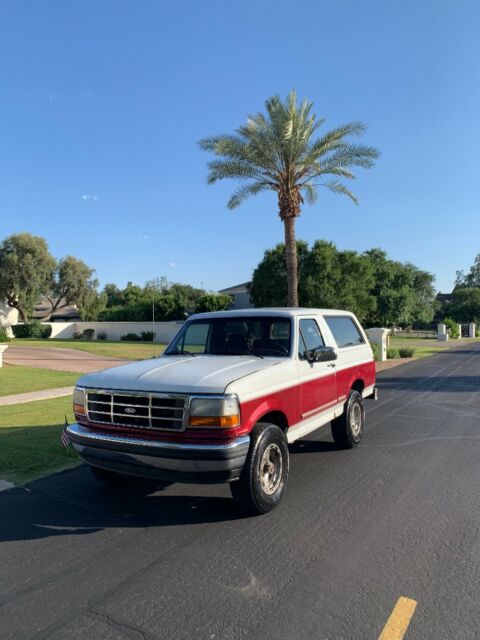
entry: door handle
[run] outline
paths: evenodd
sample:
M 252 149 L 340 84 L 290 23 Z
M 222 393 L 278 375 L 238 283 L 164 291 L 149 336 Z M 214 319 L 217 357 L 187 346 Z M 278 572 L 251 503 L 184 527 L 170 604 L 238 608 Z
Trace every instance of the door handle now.
M 333 367 L 333 369 L 336 365 L 334 363 L 330 363 L 326 365 L 329 367 Z

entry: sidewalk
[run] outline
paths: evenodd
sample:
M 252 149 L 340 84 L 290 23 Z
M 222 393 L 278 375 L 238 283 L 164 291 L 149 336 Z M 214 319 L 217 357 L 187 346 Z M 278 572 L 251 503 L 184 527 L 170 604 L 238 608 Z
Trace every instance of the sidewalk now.
M 67 396 L 73 393 L 73 386 L 24 393 L 0 397 L 0 407 L 3 406 L 12 405 L 30 402 Z

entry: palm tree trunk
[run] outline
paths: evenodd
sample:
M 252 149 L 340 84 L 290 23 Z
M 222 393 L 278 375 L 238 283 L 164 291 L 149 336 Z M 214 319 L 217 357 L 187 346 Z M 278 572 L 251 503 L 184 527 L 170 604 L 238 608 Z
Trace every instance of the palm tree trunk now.
M 298 307 L 298 277 L 297 254 L 297 249 L 295 233 L 295 217 L 290 216 L 283 219 L 285 232 L 286 261 L 287 271 L 287 286 L 288 290 L 287 297 L 287 307 Z

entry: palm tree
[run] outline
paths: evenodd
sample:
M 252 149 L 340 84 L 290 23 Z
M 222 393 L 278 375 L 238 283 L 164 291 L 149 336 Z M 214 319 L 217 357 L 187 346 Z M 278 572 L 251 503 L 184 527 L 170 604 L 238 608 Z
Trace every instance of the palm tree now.
M 287 306 L 298 306 L 298 282 L 295 221 L 300 214 L 304 198 L 311 204 L 317 200 L 317 187 L 322 186 L 333 192 L 346 195 L 358 204 L 357 199 L 339 178 L 354 179 L 350 167 L 370 168 L 380 153 L 373 147 L 351 144 L 346 141 L 347 136 L 360 135 L 367 129 L 363 123 L 352 122 L 329 131 L 318 137 L 313 136 L 326 119 L 318 119 L 312 111 L 313 103 L 305 100 L 298 106 L 296 93 L 293 89 L 284 102 L 278 95 L 266 100 L 266 114 L 258 113 L 249 117 L 246 124 L 238 128 L 233 135 L 222 135 L 206 138 L 199 142 L 201 149 L 213 153 L 219 158 L 208 162 L 208 183 L 212 184 L 223 179 L 233 179 L 243 183 L 230 199 L 227 205 L 230 209 L 236 208 L 250 196 L 270 189 L 277 193 L 280 220 L 284 223 L 288 289 Z

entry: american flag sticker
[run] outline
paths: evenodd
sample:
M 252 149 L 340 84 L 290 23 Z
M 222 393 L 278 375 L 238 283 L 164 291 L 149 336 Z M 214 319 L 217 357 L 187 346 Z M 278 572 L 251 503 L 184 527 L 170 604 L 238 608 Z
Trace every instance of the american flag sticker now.
M 65 418 L 65 422 L 64 427 L 61 434 L 61 442 L 62 446 L 66 448 L 70 445 L 70 441 L 66 430 L 68 426 L 68 423 L 66 415 Z

